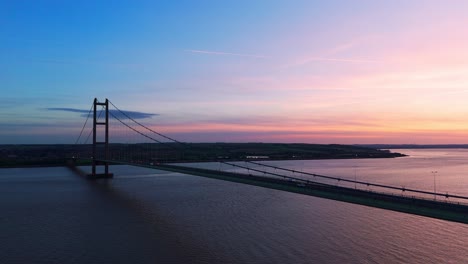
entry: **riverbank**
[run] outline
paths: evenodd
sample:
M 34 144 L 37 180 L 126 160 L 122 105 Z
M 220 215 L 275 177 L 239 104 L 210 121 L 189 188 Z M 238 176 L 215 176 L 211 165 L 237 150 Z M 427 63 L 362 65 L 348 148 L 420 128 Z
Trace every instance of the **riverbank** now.
M 243 160 L 302 160 L 335 159 L 386 158 L 402 157 L 406 155 L 385 150 L 361 146 L 332 144 L 328 145 L 321 144 L 257 143 L 187 143 L 182 145 L 174 143 L 165 143 L 161 144 L 109 144 L 109 153 L 132 153 L 138 156 L 151 157 L 151 162 L 202 162 L 220 160 L 226 161 Z M 67 159 L 74 157 L 84 157 L 89 160 L 92 155 L 92 145 L 0 145 L 0 167 L 5 168 L 10 167 L 40 167 L 65 166 Z M 81 165 L 90 165 L 89 161 L 78 164 Z M 130 159 L 136 158 L 126 157 Z

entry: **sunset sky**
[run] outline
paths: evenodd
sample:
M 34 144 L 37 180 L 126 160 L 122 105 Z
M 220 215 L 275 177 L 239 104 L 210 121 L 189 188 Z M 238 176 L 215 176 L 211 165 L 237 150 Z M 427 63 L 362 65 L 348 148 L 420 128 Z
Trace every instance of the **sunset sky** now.
M 156 130 L 183 141 L 340 143 L 351 144 L 374 143 L 434 144 L 449 143 L 468 143 L 468 0 L 323 1 L 95 1 L 26 1 L 2 0 L 0 5 L 0 143 L 74 143 L 85 120 L 81 112 L 69 109 L 88 111 L 95 97 L 101 100 L 108 98 L 121 109 L 150 114 L 139 121 Z

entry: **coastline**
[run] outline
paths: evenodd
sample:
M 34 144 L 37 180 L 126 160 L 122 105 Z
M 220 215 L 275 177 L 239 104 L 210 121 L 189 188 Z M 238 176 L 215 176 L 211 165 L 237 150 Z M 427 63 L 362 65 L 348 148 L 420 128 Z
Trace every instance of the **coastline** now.
M 110 151 L 138 153 L 146 157 L 148 162 L 169 163 L 205 162 L 220 161 L 235 161 L 254 160 L 258 161 L 273 160 L 311 160 L 344 159 L 389 158 L 403 157 L 407 155 L 386 150 L 363 146 L 330 144 L 274 143 L 189 143 L 183 148 L 172 143 L 150 145 L 146 144 L 135 144 L 131 145 L 119 144 L 109 144 Z M 89 157 L 92 156 L 92 145 L 0 145 L 0 168 L 25 168 L 66 166 L 68 160 L 74 157 L 87 157 L 86 161 L 82 161 L 77 165 L 90 165 Z M 157 157 L 154 157 L 154 148 L 157 148 Z

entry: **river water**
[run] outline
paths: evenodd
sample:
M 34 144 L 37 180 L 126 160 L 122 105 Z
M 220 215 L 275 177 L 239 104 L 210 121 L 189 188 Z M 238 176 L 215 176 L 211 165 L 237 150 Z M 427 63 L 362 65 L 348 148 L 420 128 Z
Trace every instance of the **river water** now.
M 274 190 L 199 177 L 126 166 L 112 166 L 111 171 L 115 173 L 115 179 L 92 182 L 84 180 L 65 168 L 0 169 L 0 263 L 239 263 L 468 263 L 468 225 L 461 224 Z M 327 160 L 315 161 L 278 161 L 269 163 L 302 171 L 424 190 L 450 193 L 468 196 L 468 149 L 430 149 L 426 150 L 394 150 L 411 156 L 394 159 Z M 195 165 L 223 170 L 234 169 L 206 163 Z

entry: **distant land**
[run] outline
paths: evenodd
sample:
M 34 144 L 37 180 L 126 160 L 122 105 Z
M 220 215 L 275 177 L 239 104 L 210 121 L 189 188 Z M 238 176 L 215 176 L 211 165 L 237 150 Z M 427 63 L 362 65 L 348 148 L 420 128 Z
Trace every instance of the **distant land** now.
M 430 144 L 426 145 L 414 144 L 357 144 L 354 146 L 359 146 L 372 148 L 381 149 L 435 149 L 452 148 L 450 149 L 459 148 L 468 148 L 468 144 Z
M 130 159 L 136 159 L 149 153 L 154 154 L 156 150 L 158 155 L 149 162 L 201 162 L 221 160 L 239 161 L 248 159 L 263 160 L 295 160 L 373 158 L 392 158 L 406 156 L 402 154 L 367 146 L 347 145 L 332 144 L 328 145 L 320 144 L 298 144 L 276 143 L 187 143 L 182 145 L 174 143 L 165 143 L 161 144 L 110 144 L 110 152 L 119 152 L 138 153 Z M 0 145 L 0 167 L 57 166 L 63 166 L 69 158 L 76 156 L 90 158 L 91 145 Z M 89 163 L 80 163 L 85 165 Z

